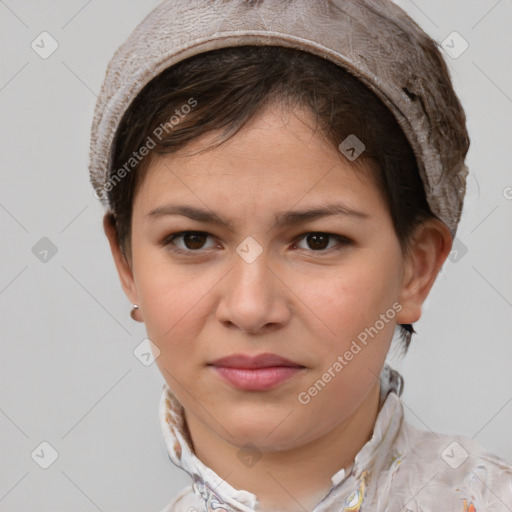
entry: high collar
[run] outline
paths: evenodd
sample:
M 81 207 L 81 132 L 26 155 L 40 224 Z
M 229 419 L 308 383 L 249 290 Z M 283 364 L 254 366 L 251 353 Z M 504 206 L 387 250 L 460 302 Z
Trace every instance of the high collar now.
M 319 504 L 315 507 L 314 512 L 326 512 L 335 509 L 333 505 L 343 503 L 349 505 L 364 494 L 365 477 L 376 466 L 382 466 L 384 458 L 388 456 L 390 447 L 398 434 L 403 418 L 403 409 L 399 399 L 403 386 L 403 380 L 400 374 L 385 364 L 380 376 L 380 396 L 379 411 L 371 438 L 359 451 L 348 471 L 342 468 L 331 477 L 332 487 Z M 183 413 L 183 407 L 166 383 L 164 383 L 159 408 L 160 425 L 169 456 L 172 462 L 191 476 L 194 490 L 205 501 L 208 511 L 221 508 L 231 512 L 253 512 L 257 505 L 257 496 L 251 492 L 235 489 L 201 461 L 194 453 L 193 446 Z

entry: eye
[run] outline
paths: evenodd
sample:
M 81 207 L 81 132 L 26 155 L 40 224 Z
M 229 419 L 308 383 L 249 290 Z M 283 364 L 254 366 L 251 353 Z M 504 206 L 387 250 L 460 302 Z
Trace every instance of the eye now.
M 211 236 L 208 233 L 200 231 L 182 231 L 184 232 L 175 233 L 168 236 L 161 242 L 161 245 L 167 247 L 174 252 L 199 252 L 199 250 L 204 248 L 205 240 Z M 174 242 L 181 239 L 182 243 L 178 245 Z M 216 246 L 214 245 L 210 247 Z
M 212 236 L 209 233 L 200 231 L 181 231 L 168 236 L 159 244 L 176 253 L 200 253 L 204 249 L 215 248 L 215 243 L 209 246 L 205 246 L 206 241 Z M 346 246 L 352 244 L 352 241 L 346 237 L 330 233 L 320 232 L 308 232 L 299 236 L 296 240 L 302 241 L 306 241 L 309 247 L 301 247 L 297 245 L 298 249 L 320 253 L 329 252 L 332 250 L 341 250 Z M 334 240 L 338 243 L 333 245 Z
M 300 235 L 299 240 L 305 240 L 310 247 L 308 248 L 314 252 L 329 252 L 330 249 L 341 250 L 344 246 L 352 244 L 351 240 L 343 236 L 330 233 L 320 232 L 311 232 Z M 329 243 L 329 239 L 337 241 L 339 247 L 334 246 L 328 247 Z M 305 249 L 308 250 L 307 246 Z

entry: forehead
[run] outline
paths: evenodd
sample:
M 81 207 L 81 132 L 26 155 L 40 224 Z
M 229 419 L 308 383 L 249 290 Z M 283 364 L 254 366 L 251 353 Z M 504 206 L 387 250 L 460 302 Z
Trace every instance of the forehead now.
M 240 131 L 217 147 L 211 147 L 220 132 L 211 132 L 193 141 L 176 153 L 156 156 L 148 166 L 142 183 L 136 195 L 134 209 L 139 208 L 146 212 L 156 205 L 175 200 L 187 200 L 197 204 L 234 206 L 254 208 L 258 205 L 281 210 L 300 203 L 305 204 L 319 200 L 331 203 L 337 199 L 343 199 L 348 206 L 363 201 L 368 204 L 381 202 L 380 193 L 373 178 L 375 169 L 369 160 L 356 165 L 348 160 L 315 126 L 314 117 L 308 112 L 300 109 L 290 112 L 274 108 L 267 108 L 252 119 Z

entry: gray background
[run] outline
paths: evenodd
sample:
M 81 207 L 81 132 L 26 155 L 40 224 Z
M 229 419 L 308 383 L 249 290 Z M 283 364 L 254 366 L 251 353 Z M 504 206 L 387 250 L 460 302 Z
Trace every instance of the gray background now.
M 158 1 L 96 0 L 0 0 L 1 63 L 0 70 L 1 154 L 0 223 L 2 234 L 0 293 L 1 350 L 0 367 L 0 511 L 160 511 L 190 479 L 169 461 L 160 431 L 157 411 L 163 380 L 155 364 L 145 367 L 132 353 L 145 337 L 144 326 L 129 319 L 130 304 L 122 291 L 101 224 L 103 210 L 88 181 L 88 145 L 94 105 L 108 63 L 115 50 Z M 398 2 L 439 43 L 456 30 L 470 46 L 457 58 L 446 56 L 456 88 L 467 113 L 470 136 L 468 195 L 454 251 L 447 261 L 427 301 L 409 355 L 402 361 L 392 356 L 392 362 L 405 376 L 404 404 L 407 419 L 419 428 L 474 437 L 491 451 L 512 461 L 512 283 L 511 262 L 512 178 L 510 167 L 512 96 L 512 0 L 402 0 Z M 30 46 L 43 30 L 49 32 L 60 46 L 49 58 L 43 59 Z M 45 471 L 30 456 L 44 440 L 58 452 L 58 459 Z M 40 253 L 49 246 L 48 238 L 58 252 Z M 463 48 L 455 40 L 454 50 Z

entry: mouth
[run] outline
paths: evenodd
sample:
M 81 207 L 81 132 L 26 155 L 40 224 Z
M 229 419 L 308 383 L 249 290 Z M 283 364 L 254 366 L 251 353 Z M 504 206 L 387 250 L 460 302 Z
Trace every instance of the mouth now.
M 305 368 L 303 367 L 270 367 L 251 369 L 235 368 L 229 367 L 215 366 L 213 367 L 219 376 L 236 388 L 249 391 L 264 391 L 276 388 L 289 379 L 295 376 Z
M 255 356 L 250 356 L 242 354 L 236 354 L 219 359 L 209 364 L 222 379 L 239 389 L 254 391 L 263 391 L 273 389 L 286 381 L 302 372 L 306 367 L 288 359 L 274 354 L 265 353 Z
M 246 369 L 256 369 L 272 367 L 299 367 L 304 368 L 304 366 L 296 362 L 279 355 L 270 353 L 264 353 L 253 356 L 244 354 L 233 354 L 216 360 L 210 364 L 217 367 L 222 367 Z

